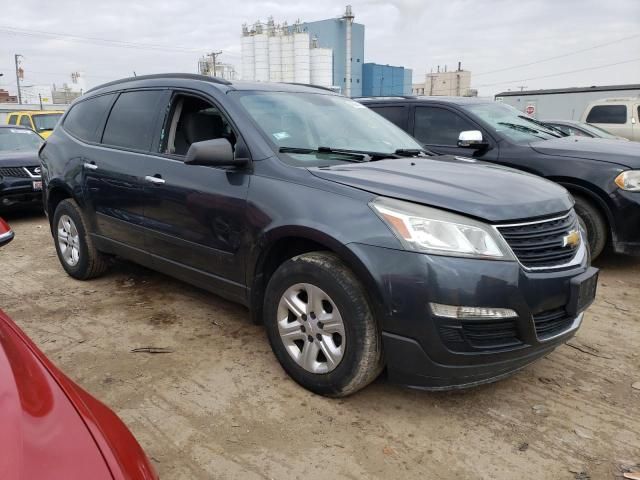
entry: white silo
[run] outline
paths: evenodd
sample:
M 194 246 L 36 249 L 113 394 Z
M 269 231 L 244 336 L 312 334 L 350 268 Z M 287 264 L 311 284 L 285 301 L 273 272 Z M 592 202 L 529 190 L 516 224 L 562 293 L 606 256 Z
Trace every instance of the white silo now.
M 282 82 L 282 51 L 281 47 L 283 38 L 280 29 L 275 29 L 273 35 L 268 37 L 269 70 L 269 80 L 275 82 Z
M 241 74 L 243 80 L 251 81 L 255 80 L 255 64 L 254 41 L 254 37 L 251 35 L 241 37 Z
M 282 75 L 282 82 L 295 82 L 295 76 L 294 69 L 295 71 L 294 42 L 294 37 L 286 29 L 281 40 Z
M 310 84 L 328 87 L 333 84 L 333 50 L 328 48 L 321 48 L 318 47 L 310 49 Z
M 268 37 L 266 33 L 263 33 L 260 27 L 254 37 L 255 67 L 255 81 L 269 81 L 269 58 Z
M 310 40 L 308 32 L 297 32 L 293 34 L 294 40 L 294 81 L 297 83 L 303 83 L 307 84 L 310 83 Z

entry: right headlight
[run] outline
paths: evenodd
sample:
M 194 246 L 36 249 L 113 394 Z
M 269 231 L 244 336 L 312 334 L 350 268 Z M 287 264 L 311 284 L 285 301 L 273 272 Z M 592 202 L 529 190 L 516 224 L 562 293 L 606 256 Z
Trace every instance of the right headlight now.
M 487 224 L 466 217 L 441 210 L 409 202 L 383 197 L 378 197 L 370 204 L 373 209 L 395 234 L 406 249 L 421 252 L 442 255 L 505 260 L 513 260 L 514 258 L 507 244 L 497 231 Z
M 623 190 L 636 192 L 640 190 L 640 170 L 629 170 L 621 172 L 616 178 L 615 182 L 619 188 Z

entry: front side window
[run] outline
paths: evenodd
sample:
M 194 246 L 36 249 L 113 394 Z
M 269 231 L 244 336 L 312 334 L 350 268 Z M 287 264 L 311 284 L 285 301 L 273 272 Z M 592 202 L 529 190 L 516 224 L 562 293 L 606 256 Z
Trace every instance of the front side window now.
M 43 140 L 40 136 L 31 130 L 16 128 L 0 128 L 0 152 L 21 151 L 37 151 Z
M 625 124 L 627 121 L 627 107 L 624 105 L 597 105 L 591 109 L 586 119 L 587 123 L 618 124 Z
M 417 139 L 426 144 L 435 145 L 457 146 L 459 135 L 461 131 L 478 130 L 475 126 L 465 119 L 456 113 L 443 108 L 418 106 L 415 110 L 414 126 L 414 135 Z
M 100 139 L 102 122 L 114 98 L 115 94 L 108 94 L 100 96 L 89 98 L 73 105 L 64 120 L 63 128 L 72 135 L 81 140 L 91 142 L 98 142 Z
M 290 148 L 316 150 L 322 147 L 333 149 L 353 150 L 386 154 L 392 154 L 399 149 L 421 149 L 420 145 L 406 133 L 382 117 L 358 102 L 341 96 L 315 93 L 271 92 L 232 92 L 239 97 L 239 102 L 260 129 L 277 148 Z M 289 154 L 282 158 L 292 165 L 315 166 L 344 161 L 335 156 L 320 157 L 313 154 Z
M 233 146 L 235 142 L 235 136 L 229 124 L 221 112 L 210 103 L 200 98 L 188 95 L 178 94 L 173 98 L 167 119 L 163 128 L 161 149 L 162 153 L 185 156 L 192 143 L 219 138 L 226 138 Z
M 46 131 L 51 131 L 54 129 L 62 115 L 61 113 L 57 113 L 53 114 L 37 114 L 32 116 L 33 121 L 37 132 Z
M 125 92 L 120 95 L 111 109 L 104 131 L 102 139 L 103 144 L 146 151 L 150 149 L 154 133 L 155 122 L 164 91 L 158 90 L 146 90 L 142 91 Z

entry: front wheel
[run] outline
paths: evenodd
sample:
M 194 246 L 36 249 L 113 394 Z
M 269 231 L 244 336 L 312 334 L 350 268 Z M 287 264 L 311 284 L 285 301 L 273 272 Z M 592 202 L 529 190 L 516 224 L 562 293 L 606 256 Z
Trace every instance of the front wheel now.
M 575 210 L 581 221 L 582 225 L 586 231 L 592 260 L 594 260 L 603 252 L 607 239 L 607 224 L 603 216 L 600 212 L 590 201 L 583 197 L 578 195 L 574 195 L 575 205 Z
M 272 350 L 285 370 L 297 383 L 318 394 L 337 397 L 346 396 L 366 386 L 378 376 L 383 366 L 380 332 L 363 288 L 355 276 L 336 255 L 326 252 L 311 252 L 293 258 L 283 263 L 270 279 L 265 296 L 264 321 Z

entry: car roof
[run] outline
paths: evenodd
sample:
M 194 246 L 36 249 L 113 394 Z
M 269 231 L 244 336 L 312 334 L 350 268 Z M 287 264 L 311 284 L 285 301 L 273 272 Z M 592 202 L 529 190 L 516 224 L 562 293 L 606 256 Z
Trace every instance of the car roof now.
M 364 104 L 368 103 L 387 104 L 406 103 L 438 103 L 464 105 L 469 104 L 483 104 L 494 103 L 494 100 L 490 98 L 466 97 L 446 96 L 395 96 L 393 97 L 361 97 L 354 99 Z
M 224 79 L 197 74 L 175 73 L 149 75 L 132 77 L 113 81 L 95 87 L 87 91 L 86 94 L 102 93 L 127 88 L 161 86 L 175 86 L 179 87 L 189 82 L 201 82 L 224 91 L 240 90 L 241 91 L 277 91 L 318 93 L 321 91 L 327 94 L 340 95 L 329 88 L 320 86 L 305 84 L 293 83 L 260 82 L 238 81 L 229 81 Z

